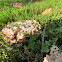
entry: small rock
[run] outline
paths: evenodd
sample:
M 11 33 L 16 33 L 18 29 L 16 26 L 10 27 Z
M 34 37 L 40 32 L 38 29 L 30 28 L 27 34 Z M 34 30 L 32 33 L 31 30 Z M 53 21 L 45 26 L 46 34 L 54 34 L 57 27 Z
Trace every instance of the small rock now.
M 44 57 L 44 62 L 48 62 L 46 61 L 51 62 L 62 62 L 62 53 L 59 53 L 58 49 L 59 51 L 59 48 L 57 46 L 53 45 L 52 45 L 50 53 L 52 55 L 46 55 L 45 59 Z
M 48 62 L 47 58 L 45 57 L 43 62 Z

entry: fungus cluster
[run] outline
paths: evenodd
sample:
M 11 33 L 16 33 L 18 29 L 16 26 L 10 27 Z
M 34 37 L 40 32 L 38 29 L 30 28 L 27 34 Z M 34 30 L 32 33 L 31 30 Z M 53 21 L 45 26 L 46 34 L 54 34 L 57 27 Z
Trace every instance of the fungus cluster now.
M 17 42 L 18 41 L 22 42 L 26 34 L 24 33 L 31 34 L 33 35 L 35 30 L 35 32 L 36 32 L 41 29 L 41 25 L 37 22 L 34 20 L 25 20 L 24 22 L 18 21 L 20 22 L 13 22 L 9 24 L 8 24 L 2 29 L 2 33 L 4 37 L 4 39 L 11 43 L 11 44 Z M 16 42 L 16 40 L 17 40 L 17 41 Z

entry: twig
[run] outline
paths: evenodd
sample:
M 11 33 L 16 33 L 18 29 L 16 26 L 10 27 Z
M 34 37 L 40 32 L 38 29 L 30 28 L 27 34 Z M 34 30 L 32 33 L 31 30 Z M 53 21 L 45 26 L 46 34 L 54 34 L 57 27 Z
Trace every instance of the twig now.
M 43 48 L 44 39 L 45 33 L 45 28 L 47 27 L 44 27 L 43 32 L 41 29 L 41 33 L 42 43 L 41 48 Z

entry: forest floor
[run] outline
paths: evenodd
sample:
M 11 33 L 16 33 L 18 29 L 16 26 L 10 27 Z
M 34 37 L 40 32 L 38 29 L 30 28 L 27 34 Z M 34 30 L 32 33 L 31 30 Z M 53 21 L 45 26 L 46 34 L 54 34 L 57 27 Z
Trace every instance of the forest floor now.
M 55 45 L 52 45 L 52 47 L 50 48 L 51 50 L 50 50 L 50 54 L 48 55 L 48 54 L 46 54 L 46 57 L 44 57 L 44 61 L 43 62 L 62 62 L 62 51 L 56 46 Z M 11 7 L 11 8 L 16 8 L 17 10 L 19 10 L 20 7 L 24 7 L 24 5 L 27 5 L 27 3 L 24 3 L 24 2 L 17 2 L 15 3 L 15 2 L 13 2 L 8 4 L 8 3 L 6 3 L 4 5 L 0 7 L 0 11 L 5 10 L 3 9 L 5 6 Z M 44 15 L 48 13 L 50 14 L 53 13 L 53 8 L 52 7 L 49 9 L 42 10 L 41 14 L 43 14 Z M 19 13 L 18 12 L 16 16 L 18 16 L 19 15 L 19 13 L 23 15 L 23 17 L 21 17 L 21 19 L 25 19 L 23 18 L 25 14 L 23 12 L 18 11 Z M 29 12 L 29 10 L 25 11 L 26 14 L 29 16 L 29 14 L 31 15 L 30 13 L 29 14 L 27 14 Z M 37 2 L 34 1 L 33 3 L 36 3 L 37 4 Z M 26 8 L 25 9 L 28 8 L 28 6 L 26 6 Z M 35 10 L 38 8 L 35 7 L 36 9 L 34 10 L 37 13 Z M 11 19 L 11 18 L 9 18 L 12 14 L 8 18 Z M 62 32 L 58 34 L 61 34 Z M 28 49 L 28 46 L 27 46 L 27 49 Z M 4 15 L 6 17 L 5 14 Z M 15 17 L 15 18 L 17 18 L 17 17 Z M 16 19 L 14 19 L 15 21 Z M 13 11 L 15 13 L 14 11 L 16 10 Z M 7 11 L 10 12 L 10 11 Z M 26 18 L 27 19 L 28 17 Z M 56 27 L 55 28 L 53 27 L 55 29 Z M 23 10 L 23 8 L 22 9 Z M 45 11 L 43 12 L 43 11 Z M 5 13 L 3 12 L 3 13 Z M 34 43 L 33 44 L 34 45 Z M 40 49 L 38 48 L 38 49 Z M 22 50 L 24 50 L 22 49 Z M 6 54 L 4 53 L 4 54 Z M 39 2 L 40 3 L 40 2 Z M 4 7 L 3 7 L 4 6 Z M 41 7 L 41 6 L 40 6 Z M 32 7 L 31 7 L 32 8 Z M 38 10 L 39 11 L 39 10 Z M 33 12 L 34 13 L 34 12 Z M 39 12 L 40 13 L 40 12 Z M 7 14 L 7 13 L 6 13 Z M 22 13 L 23 13 L 23 14 Z M 33 16 L 34 17 L 34 16 Z M 14 17 L 13 17 L 14 18 Z M 18 18 L 19 19 L 19 18 Z M 13 19 L 12 19 L 13 20 Z M 6 21 L 6 20 L 5 20 Z M 53 24 L 52 24 L 53 25 Z M 48 28 L 47 28 L 48 29 Z M 1 30 L 1 29 L 0 29 Z M 50 30 L 51 31 L 51 30 Z M 53 30 L 54 31 L 54 30 Z M 58 31 L 58 30 L 57 30 Z M 49 33 L 49 32 L 48 32 Z M 53 34 L 54 35 L 54 34 Z M 59 35 L 60 36 L 60 35 Z M 52 37 L 53 38 L 53 37 Z M 61 37 L 60 37 L 61 38 Z M 55 41 L 55 40 L 54 40 Z M 47 47 L 48 48 L 48 47 Z M 20 50 L 20 49 L 19 49 Z M 18 50 L 17 50 L 18 51 Z M 29 55 L 28 56 L 29 56 Z M 37 58 L 37 57 L 36 57 Z

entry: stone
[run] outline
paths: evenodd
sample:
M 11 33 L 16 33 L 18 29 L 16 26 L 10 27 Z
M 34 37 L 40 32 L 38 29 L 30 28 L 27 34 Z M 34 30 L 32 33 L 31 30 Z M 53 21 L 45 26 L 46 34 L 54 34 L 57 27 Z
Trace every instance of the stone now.
M 48 62 L 46 61 L 51 62 L 62 62 L 62 51 L 61 54 L 58 50 L 60 49 L 56 46 L 54 45 L 52 45 L 50 53 L 52 55 L 46 55 L 45 59 L 44 57 L 44 62 Z
M 48 62 L 47 58 L 45 57 L 43 62 Z

